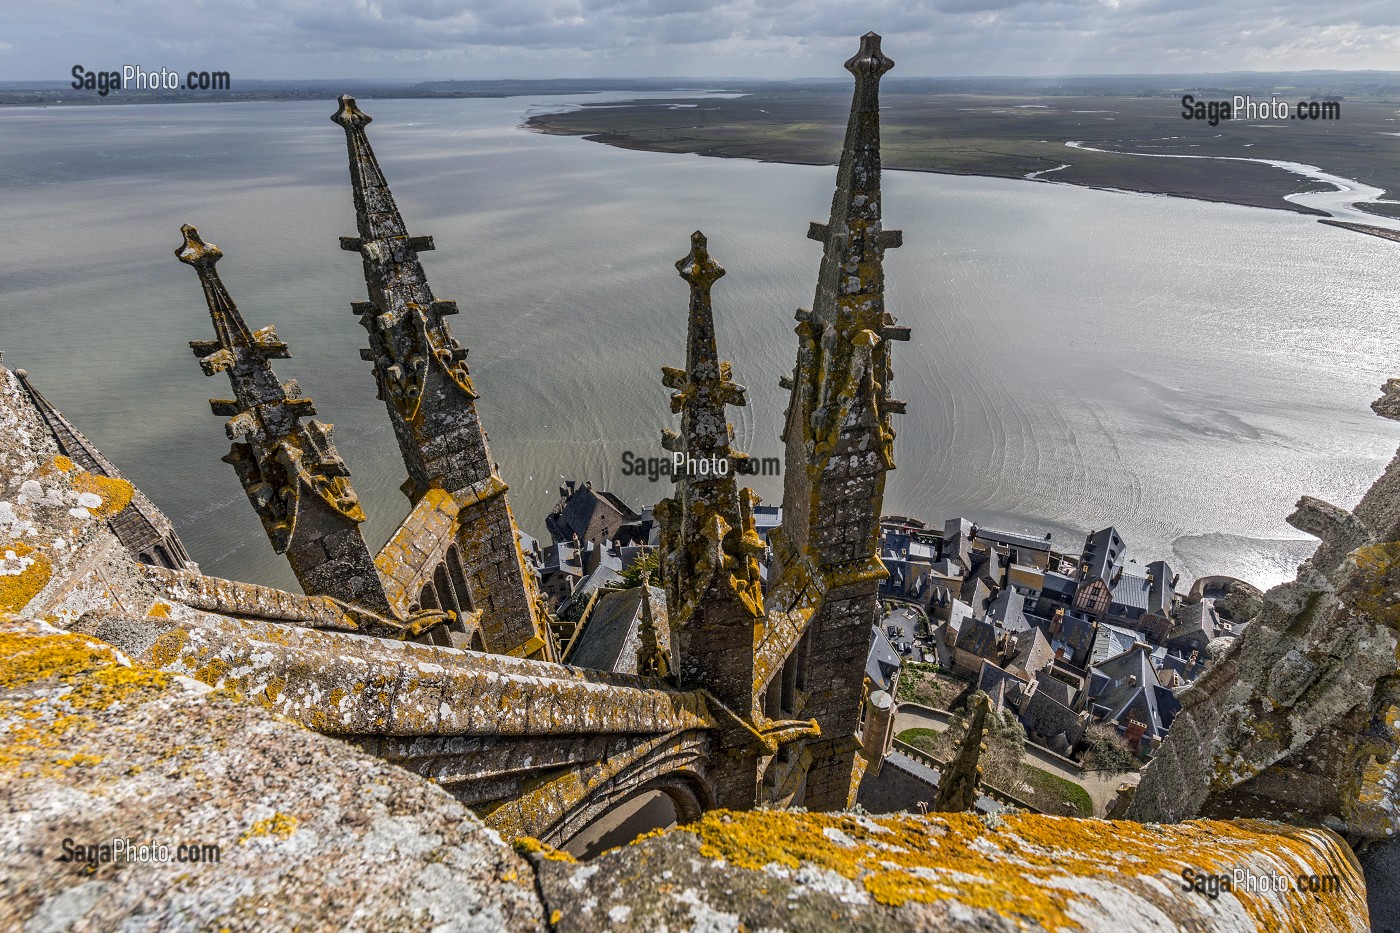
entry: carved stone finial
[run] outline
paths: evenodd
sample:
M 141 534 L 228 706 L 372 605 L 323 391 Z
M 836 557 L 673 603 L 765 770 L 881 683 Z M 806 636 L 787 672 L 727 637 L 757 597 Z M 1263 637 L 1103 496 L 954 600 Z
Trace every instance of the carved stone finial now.
M 361 128 L 371 122 L 373 118 L 358 108 L 354 97 L 347 95 L 343 95 L 338 98 L 340 107 L 329 119 L 348 130 L 354 128 Z
M 185 238 L 184 243 L 175 250 L 175 254 L 181 262 L 198 267 L 212 267 L 223 255 L 222 251 L 214 244 L 206 243 L 193 225 L 186 224 L 181 227 L 181 232 Z
M 845 63 L 845 68 L 855 76 L 856 82 L 854 112 L 865 113 L 878 113 L 879 106 L 878 97 L 879 79 L 894 67 L 894 61 L 882 54 L 880 47 L 881 37 L 872 31 L 862 36 L 859 52 Z
M 881 36 L 872 31 L 860 36 L 860 46 L 858 52 L 844 63 L 844 67 L 859 79 L 863 77 L 871 77 L 878 79 L 894 67 L 895 62 L 881 52 Z
M 691 234 L 691 250 L 689 254 L 676 262 L 676 267 L 681 277 L 687 281 L 694 288 L 708 289 L 713 283 L 726 274 L 725 270 L 710 257 L 707 247 L 707 238 L 698 230 Z

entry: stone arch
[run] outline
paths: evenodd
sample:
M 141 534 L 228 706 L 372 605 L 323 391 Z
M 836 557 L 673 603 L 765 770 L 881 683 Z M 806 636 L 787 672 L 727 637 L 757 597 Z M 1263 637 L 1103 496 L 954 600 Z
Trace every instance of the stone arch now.
M 445 563 L 439 563 L 433 575 L 433 587 L 439 601 L 441 608 L 461 614 L 461 609 L 456 592 L 449 578 L 449 574 Z
M 455 542 L 447 548 L 445 560 L 451 581 L 457 595 L 459 604 L 463 611 L 471 611 L 473 607 L 457 545 Z
M 424 584 L 420 593 L 419 603 L 423 609 L 440 609 L 441 607 L 431 581 Z
M 573 832 L 561 848 L 578 858 L 586 860 L 595 856 L 605 849 L 624 844 L 649 831 L 697 822 L 711 801 L 708 787 L 695 775 L 683 772 L 654 779 Z M 608 825 L 615 815 L 626 814 L 625 819 L 613 826 Z
M 539 835 L 542 840 L 561 847 L 606 814 L 643 792 L 658 791 L 670 798 L 679 822 L 693 822 L 706 810 L 715 807 L 715 792 L 707 774 L 711 738 L 706 731 L 695 730 L 682 733 L 590 790 L 582 800 Z

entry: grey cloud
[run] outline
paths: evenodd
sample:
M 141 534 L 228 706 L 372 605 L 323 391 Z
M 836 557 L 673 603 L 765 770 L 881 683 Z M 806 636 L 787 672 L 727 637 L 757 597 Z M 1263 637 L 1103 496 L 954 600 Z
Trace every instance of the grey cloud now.
M 249 77 L 431 77 L 703 74 L 709 76 L 837 76 L 858 35 L 871 28 L 883 34 L 901 75 L 1323 68 L 1393 68 L 1400 59 L 1400 4 L 1389 0 L 1249 0 L 1227 4 L 1214 0 L 721 0 L 256 0 L 128 0 L 118 3 L 56 0 L 8 9 L 0 41 L 0 79 L 62 78 L 74 61 L 105 67 L 129 61 L 176 67 L 221 67 Z

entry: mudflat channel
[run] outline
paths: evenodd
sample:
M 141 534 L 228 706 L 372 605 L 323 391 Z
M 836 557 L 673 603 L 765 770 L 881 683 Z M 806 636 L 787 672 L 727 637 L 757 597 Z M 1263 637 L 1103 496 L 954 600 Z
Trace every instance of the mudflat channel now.
M 1143 159 L 1124 156 L 1145 154 L 1267 159 L 1306 164 L 1387 192 L 1363 209 L 1380 216 L 1400 217 L 1400 204 L 1386 204 L 1400 189 L 1400 105 L 1388 100 L 1343 100 L 1338 120 L 1222 120 L 1212 127 L 1207 120 L 1184 119 L 1181 97 L 1019 97 L 901 92 L 896 84 L 882 95 L 882 146 L 885 168 L 1020 179 L 1053 170 L 1036 180 L 1191 198 L 1322 215 L 1322 211 L 1284 198 L 1332 187 L 1268 164 L 1210 159 Z M 526 126 L 545 133 L 581 136 L 621 148 L 800 164 L 835 164 L 839 156 L 849 91 L 765 91 L 727 98 L 654 100 L 579 106 L 566 112 L 532 115 Z M 1069 148 L 1070 141 L 1089 148 Z

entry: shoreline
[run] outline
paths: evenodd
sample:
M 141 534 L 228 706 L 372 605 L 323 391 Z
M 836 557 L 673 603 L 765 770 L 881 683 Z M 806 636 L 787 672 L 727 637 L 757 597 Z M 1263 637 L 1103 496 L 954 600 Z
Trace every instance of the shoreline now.
M 1267 205 L 1185 192 L 1174 193 L 1137 189 L 1129 187 L 1088 184 L 1073 181 L 1028 177 L 1024 174 L 952 171 L 910 167 L 893 168 L 885 166 L 884 171 L 908 172 L 966 177 L 994 178 L 1043 184 L 1066 185 L 1100 191 L 1178 198 L 1268 210 L 1276 210 L 1316 217 L 1321 222 L 1333 221 L 1332 215 L 1325 211 L 1288 201 L 1281 195 L 1279 205 Z M 833 167 L 836 163 L 824 160 L 778 159 L 701 151 L 698 147 L 678 150 L 648 144 L 626 135 L 613 133 L 582 133 L 534 122 L 556 114 L 530 116 L 520 126 L 527 131 L 556 136 L 569 136 L 625 150 L 673 154 L 686 153 L 708 158 L 737 159 L 769 164 L 782 164 Z M 1333 225 L 1356 229 L 1364 225 L 1335 220 Z M 1397 233 L 1396 239 L 1400 242 L 1400 231 L 1391 231 Z M 1053 168 L 1044 171 L 1051 172 L 1059 170 Z M 1358 204 L 1357 210 L 1365 210 Z
M 1084 144 L 1083 137 L 1057 137 L 1053 130 L 1031 145 L 1028 134 L 1014 130 L 1003 140 L 995 128 L 958 126 L 950 136 L 939 136 L 946 146 L 910 148 L 908 135 L 912 126 L 918 140 L 926 140 L 939 123 L 911 122 L 905 105 L 903 123 L 893 125 L 885 170 L 1039 182 L 1122 193 L 1127 192 L 1289 212 L 1359 226 L 1396 227 L 1400 220 L 1397 202 L 1367 198 L 1332 204 L 1330 200 L 1363 189 L 1361 165 L 1341 164 L 1320 171 L 1310 150 L 1280 151 L 1272 158 L 1120 150 L 1107 140 Z M 776 101 L 739 93 L 767 116 L 755 119 L 740 106 L 720 106 L 720 111 L 693 123 L 657 118 L 638 108 L 613 105 L 607 118 L 581 118 L 593 109 L 586 106 L 524 116 L 520 128 L 553 136 L 572 136 L 626 150 L 701 155 L 787 165 L 835 165 L 819 116 L 813 116 L 805 101 Z M 1221 165 L 1221 172 L 1193 170 L 1107 167 L 1102 158 L 1113 159 L 1147 154 L 1152 163 L 1202 160 Z M 1045 151 L 1052 146 L 1067 146 L 1094 156 L 1068 165 Z M 1287 172 L 1292 178 L 1241 175 L 1224 164 L 1248 165 Z M 1322 177 L 1292 170 L 1294 166 L 1318 172 Z M 1386 186 L 1378 186 L 1375 195 L 1385 199 Z M 1155 137 L 1149 139 L 1177 140 L 1183 136 Z M 1375 217 L 1377 224 L 1364 224 L 1366 217 Z M 778 112 L 798 122 L 788 124 Z M 1120 144 L 1143 135 L 1116 140 Z

